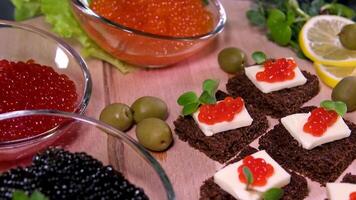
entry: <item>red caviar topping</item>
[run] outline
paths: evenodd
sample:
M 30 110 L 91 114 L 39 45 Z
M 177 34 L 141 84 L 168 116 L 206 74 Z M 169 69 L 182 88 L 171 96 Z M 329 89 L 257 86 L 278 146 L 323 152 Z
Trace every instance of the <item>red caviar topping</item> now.
M 349 196 L 349 200 L 356 200 L 356 191 L 354 192 L 352 192 Z
M 291 80 L 295 77 L 295 73 L 294 70 L 297 66 L 296 62 L 292 59 L 280 58 L 282 59 L 271 60 L 267 60 L 264 64 L 264 71 L 256 73 L 256 78 L 258 81 L 262 81 L 270 83 L 286 81 L 287 80 Z
M 326 131 L 328 127 L 332 126 L 337 120 L 338 119 L 338 115 L 335 111 L 331 110 L 327 110 L 324 108 L 320 107 L 315 109 L 311 112 L 311 116 L 307 119 L 309 120 L 304 124 L 303 130 L 308 133 L 312 134 L 314 136 L 319 137 L 323 135 Z
M 243 159 L 243 164 L 238 168 L 239 180 L 244 183 L 247 183 L 247 180 L 243 172 L 243 167 L 248 167 L 250 170 L 253 176 L 253 181 L 251 185 L 254 186 L 263 186 L 267 184 L 268 178 L 270 178 L 274 173 L 274 169 L 272 165 L 267 163 L 266 162 L 263 158 L 255 158 L 252 156 L 248 156 Z
M 19 110 L 50 109 L 65 111 L 70 112 L 74 111 L 78 97 L 75 85 L 66 75 L 61 75 L 56 72 L 50 67 L 37 64 L 32 60 L 25 62 L 13 62 L 5 60 L 0 60 L 0 113 L 2 113 Z M 23 117 L 10 120 L 0 121 L 0 142 L 15 140 L 37 135 L 53 128 L 59 124 L 63 119 L 57 117 L 35 116 L 33 117 Z
M 242 109 L 244 105 L 244 102 L 242 98 L 238 97 L 235 99 L 231 97 L 226 97 L 224 100 L 212 105 L 208 104 L 202 105 L 199 110 L 198 120 L 203 123 L 205 123 L 209 125 L 212 125 L 216 123 L 227 121 L 227 122 L 232 121 L 237 113 L 241 112 Z
M 134 29 L 155 34 L 170 36 L 184 37 L 185 36 L 195 36 L 207 33 L 211 31 L 213 27 L 213 16 L 205 7 L 202 0 L 139 0 L 141 1 L 133 0 L 93 0 L 90 6 L 95 12 L 102 16 L 115 22 Z

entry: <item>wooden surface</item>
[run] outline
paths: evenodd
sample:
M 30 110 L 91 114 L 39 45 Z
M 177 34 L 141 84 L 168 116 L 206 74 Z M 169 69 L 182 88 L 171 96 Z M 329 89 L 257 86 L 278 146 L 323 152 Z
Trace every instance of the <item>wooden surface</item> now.
M 93 80 L 93 91 L 90 103 L 88 108 L 87 115 L 98 119 L 100 111 L 105 105 L 115 102 L 123 102 L 130 105 L 134 100 L 141 96 L 148 95 L 160 97 L 168 104 L 170 111 L 168 122 L 173 130 L 173 122 L 180 113 L 180 108 L 176 103 L 177 97 L 184 92 L 190 90 L 200 92 L 201 82 L 208 78 L 220 79 L 220 88 L 225 90 L 225 85 L 229 76 L 219 69 L 217 61 L 217 53 L 223 48 L 230 46 L 235 46 L 241 48 L 249 55 L 256 50 L 260 50 L 265 52 L 272 57 L 297 57 L 291 50 L 280 47 L 268 41 L 263 32 L 257 28 L 250 26 L 245 16 L 246 11 L 250 5 L 250 1 L 236 0 L 223 0 L 223 4 L 227 11 L 228 21 L 225 30 L 209 48 L 192 58 L 174 66 L 167 68 L 152 70 L 142 70 L 126 75 L 122 75 L 114 68 L 107 64 L 97 60 L 87 60 Z M 203 181 L 212 175 L 221 166 L 198 151 L 192 148 L 174 136 L 175 140 L 173 147 L 163 154 L 152 154 L 159 160 L 172 182 L 178 199 L 191 200 L 198 199 L 199 195 L 199 188 Z M 322 200 L 325 196 L 325 190 L 320 188 L 318 184 L 310 182 L 311 192 L 309 199 Z M 315 98 L 306 104 L 309 105 L 318 105 L 321 99 L 329 99 L 331 90 L 322 84 L 321 93 Z M 90 149 L 94 149 L 88 144 L 95 144 L 97 139 L 94 133 L 78 144 Z M 49 31 L 50 27 L 44 23 L 43 18 L 38 18 L 27 22 L 33 25 Z M 300 67 L 305 70 L 315 73 L 311 63 L 303 60 L 297 59 Z M 107 149 L 99 149 L 104 160 L 108 160 Z M 347 114 L 346 118 L 352 121 L 356 122 L 356 113 Z M 356 162 L 346 170 L 356 172 Z M 270 120 L 270 128 L 276 123 L 276 120 Z M 115 164 L 114 157 L 110 155 L 110 163 Z M 134 137 L 134 128 L 128 133 Z M 107 141 L 100 141 L 105 147 Z M 75 46 L 77 44 L 67 41 Z

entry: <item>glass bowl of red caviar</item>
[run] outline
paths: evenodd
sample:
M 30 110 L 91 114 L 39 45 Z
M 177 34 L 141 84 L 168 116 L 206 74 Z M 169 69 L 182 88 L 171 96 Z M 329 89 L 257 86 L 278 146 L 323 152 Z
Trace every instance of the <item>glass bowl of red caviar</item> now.
M 0 35 L 1 39 L 0 52 L 0 113 L 4 113 L 19 110 L 52 109 L 81 114 L 84 114 L 90 99 L 92 87 L 91 77 L 89 71 L 85 62 L 77 52 L 67 44 L 60 39 L 51 34 L 29 25 L 22 24 L 15 22 L 0 20 Z M 32 154 L 36 150 L 44 147 L 62 136 L 60 133 L 69 123 L 59 118 L 52 118 L 48 120 L 43 116 L 42 120 L 27 118 L 17 121 L 11 121 L 0 123 L 0 162 L 13 161 Z
M 142 1 L 108 0 L 71 0 L 74 13 L 81 25 L 92 39 L 105 50 L 119 59 L 135 65 L 149 67 L 162 67 L 174 64 L 187 58 L 195 54 L 214 39 L 223 30 L 226 20 L 226 14 L 222 5 L 219 0 L 184 0 L 180 1 L 172 0 L 152 0 Z
M 127 134 L 120 131 L 98 120 L 83 115 L 55 110 L 24 110 L 22 111 L 16 111 L 0 114 L 0 123 L 7 120 L 23 119 L 25 117 L 39 117 L 46 116 L 52 118 L 58 117 L 71 122 L 70 126 L 67 126 L 65 132 L 68 132 L 70 142 L 58 143 L 49 146 L 42 150 L 37 150 L 35 155 L 28 159 L 8 164 L 0 162 L 0 199 L 12 199 L 6 194 L 14 188 L 23 190 L 30 193 L 37 190 L 46 195 L 51 199 L 148 199 L 143 197 L 145 196 L 150 199 L 171 200 L 176 199 L 173 187 L 165 171 L 158 162 L 146 149 Z M 128 181 L 123 181 L 122 177 Z M 138 188 L 143 189 L 138 192 Z

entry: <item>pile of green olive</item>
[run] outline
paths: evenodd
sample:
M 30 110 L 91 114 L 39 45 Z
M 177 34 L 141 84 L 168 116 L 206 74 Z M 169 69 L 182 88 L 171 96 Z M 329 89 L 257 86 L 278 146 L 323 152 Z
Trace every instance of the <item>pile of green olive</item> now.
M 172 133 L 170 128 L 164 120 L 166 120 L 168 116 L 168 109 L 166 103 L 162 100 L 156 97 L 149 96 L 145 96 L 135 100 L 131 107 L 125 104 L 121 103 L 114 103 L 107 106 L 103 109 L 100 115 L 100 120 L 112 126 L 121 131 L 128 131 L 136 122 L 136 135 L 139 143 L 149 150 L 156 151 L 163 151 L 169 148 L 173 141 Z

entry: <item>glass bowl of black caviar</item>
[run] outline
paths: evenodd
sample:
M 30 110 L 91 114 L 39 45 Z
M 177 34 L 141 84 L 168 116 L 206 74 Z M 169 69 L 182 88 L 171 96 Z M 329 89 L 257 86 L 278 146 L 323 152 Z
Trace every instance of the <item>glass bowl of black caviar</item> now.
M 131 137 L 100 121 L 81 115 L 61 111 L 49 110 L 25 110 L 0 114 L 0 121 L 11 119 L 18 119 L 31 116 L 40 116 L 59 117 L 70 122 L 65 130 L 71 137 L 66 139 L 67 141 L 56 143 L 38 151 L 33 157 L 14 162 L 0 162 L 0 200 L 12 200 L 14 193 L 22 192 L 29 196 L 35 193 L 41 193 L 51 200 L 87 200 L 91 199 L 112 200 L 118 199 L 127 200 L 165 199 L 170 200 L 175 199 L 174 191 L 170 181 L 158 161 Z

